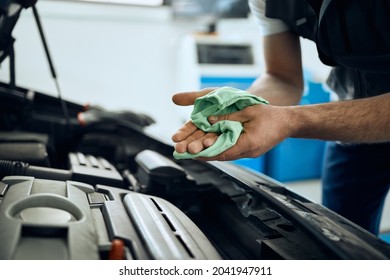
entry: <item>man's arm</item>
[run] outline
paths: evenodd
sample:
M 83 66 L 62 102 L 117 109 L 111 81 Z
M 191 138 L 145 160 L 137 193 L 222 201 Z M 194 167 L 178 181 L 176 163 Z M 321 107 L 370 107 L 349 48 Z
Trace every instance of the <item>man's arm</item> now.
M 353 100 L 333 102 L 315 105 L 295 106 L 286 109 L 292 120 L 292 132 L 291 137 L 302 138 L 315 138 L 325 140 L 335 140 L 347 142 L 359 142 L 366 143 L 390 141 L 390 93 L 386 93 L 378 96 L 368 98 Z
M 263 47 L 265 67 L 264 74 L 259 77 L 251 86 L 248 91 L 254 94 L 262 97 L 269 101 L 271 105 L 293 105 L 298 104 L 301 99 L 304 85 L 303 84 L 302 68 L 300 42 L 299 37 L 290 32 L 284 32 L 263 37 Z

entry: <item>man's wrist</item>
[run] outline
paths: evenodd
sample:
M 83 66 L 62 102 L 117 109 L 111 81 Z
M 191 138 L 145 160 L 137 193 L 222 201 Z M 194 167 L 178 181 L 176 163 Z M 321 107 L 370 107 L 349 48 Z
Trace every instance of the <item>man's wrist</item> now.
M 284 108 L 286 116 L 285 119 L 287 121 L 288 131 L 288 137 L 295 138 L 309 138 L 311 122 L 313 122 L 313 118 L 309 118 L 304 107 L 302 106 L 286 106 Z

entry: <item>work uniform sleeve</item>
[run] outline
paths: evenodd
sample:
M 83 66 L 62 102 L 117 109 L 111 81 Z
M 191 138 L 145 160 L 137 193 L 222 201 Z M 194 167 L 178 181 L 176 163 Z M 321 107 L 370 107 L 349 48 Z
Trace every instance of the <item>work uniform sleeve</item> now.
M 283 21 L 276 19 L 267 18 L 265 15 L 265 4 L 266 6 L 265 0 L 248 0 L 249 5 L 251 12 L 255 18 L 258 23 L 259 24 L 262 35 L 265 36 L 274 34 L 284 32 L 289 30 L 289 28 Z

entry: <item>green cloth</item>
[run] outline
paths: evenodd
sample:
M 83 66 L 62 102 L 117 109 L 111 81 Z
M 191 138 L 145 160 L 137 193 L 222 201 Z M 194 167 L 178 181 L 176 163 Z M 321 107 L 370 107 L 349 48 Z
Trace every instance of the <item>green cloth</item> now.
M 230 87 L 221 87 L 195 100 L 194 107 L 190 117 L 192 122 L 201 130 L 205 132 L 212 132 L 220 134 L 216 142 L 211 146 L 196 154 L 192 154 L 187 152 L 181 153 L 174 151 L 173 156 L 177 159 L 186 159 L 198 157 L 213 157 L 232 147 L 237 141 L 243 129 L 241 122 L 226 120 L 220 121 L 212 125 L 208 121 L 208 116 L 224 115 L 239 111 L 247 107 L 261 103 L 268 104 L 268 102 L 262 98 L 254 95 L 246 91 Z

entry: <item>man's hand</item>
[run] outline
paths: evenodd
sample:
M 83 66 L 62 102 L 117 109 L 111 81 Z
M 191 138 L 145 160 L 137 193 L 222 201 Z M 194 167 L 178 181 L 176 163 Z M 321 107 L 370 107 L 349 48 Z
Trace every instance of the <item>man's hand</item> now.
M 290 118 L 287 107 L 282 107 L 261 104 L 248 107 L 238 112 L 220 116 L 210 116 L 208 120 L 212 124 L 222 120 L 240 121 L 245 129 L 234 146 L 217 156 L 208 158 L 196 158 L 202 160 L 222 160 L 220 161 L 232 160 L 244 157 L 256 157 L 264 153 L 289 136 L 291 131 L 290 131 L 288 119 Z M 206 133 L 198 129 L 193 123 L 189 121 L 172 136 L 172 140 L 176 143 L 175 150 L 180 153 L 186 152 L 193 153 L 197 153 L 213 145 L 219 136 L 214 133 Z M 204 95 L 211 91 L 210 88 L 202 91 L 176 94 L 173 98 L 174 102 L 178 105 L 191 105 L 196 98 Z

